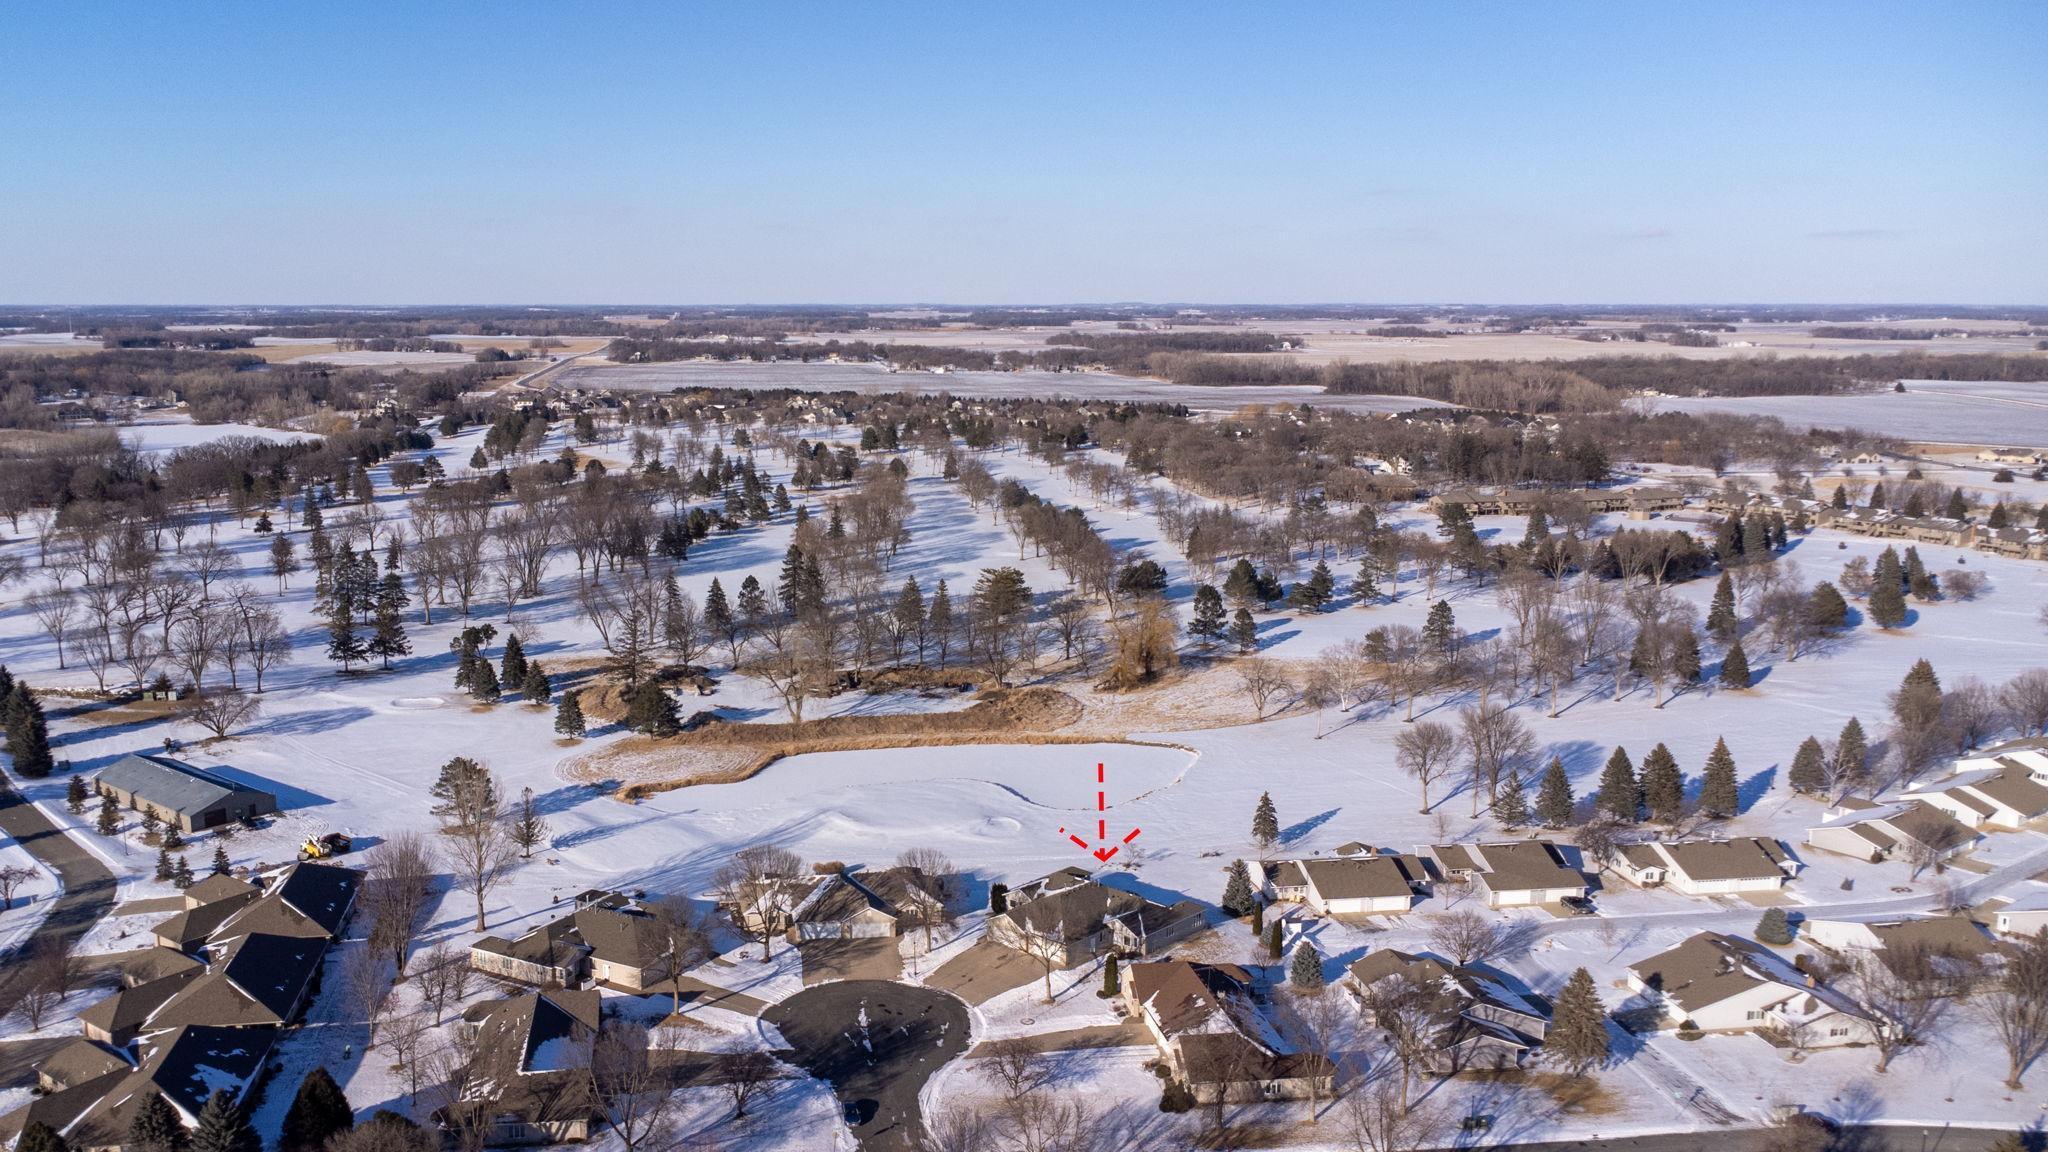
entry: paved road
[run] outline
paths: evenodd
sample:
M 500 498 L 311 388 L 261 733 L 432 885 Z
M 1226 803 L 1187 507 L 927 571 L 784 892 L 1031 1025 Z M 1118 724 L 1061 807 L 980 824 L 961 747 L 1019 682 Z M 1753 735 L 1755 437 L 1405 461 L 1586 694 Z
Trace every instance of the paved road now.
M 68 949 L 112 908 L 117 886 L 112 872 L 4 782 L 0 782 L 0 830 L 20 843 L 57 876 L 63 888 L 43 922 L 22 948 L 31 947 L 36 940 L 55 939 Z M 0 1018 L 13 1011 L 27 990 L 27 966 L 13 962 L 20 950 L 0 957 Z
M 915 1149 L 922 1130 L 918 1095 L 932 1073 L 967 1049 L 971 1022 L 965 1004 L 954 996 L 923 987 L 884 981 L 842 981 L 808 988 L 768 1008 L 761 1017 L 775 1026 L 791 1047 L 786 1059 L 812 1075 L 831 1082 L 840 1101 L 858 1114 L 852 1129 L 862 1148 L 872 1152 Z

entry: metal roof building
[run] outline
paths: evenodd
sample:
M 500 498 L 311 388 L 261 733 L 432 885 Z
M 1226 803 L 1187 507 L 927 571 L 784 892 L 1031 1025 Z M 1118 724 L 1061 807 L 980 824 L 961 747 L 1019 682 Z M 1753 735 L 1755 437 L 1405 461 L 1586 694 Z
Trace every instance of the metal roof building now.
M 150 811 L 160 820 L 188 833 L 218 827 L 229 822 L 277 812 L 277 800 L 273 794 L 246 786 L 168 757 L 132 753 L 103 768 L 95 778 L 98 792 L 112 796 L 118 804 L 139 811 Z

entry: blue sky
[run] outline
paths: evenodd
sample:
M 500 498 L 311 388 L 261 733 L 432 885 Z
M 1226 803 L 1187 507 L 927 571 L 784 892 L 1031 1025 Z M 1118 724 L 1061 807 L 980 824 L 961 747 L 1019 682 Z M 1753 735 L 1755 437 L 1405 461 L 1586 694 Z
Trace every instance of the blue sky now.
M 55 303 L 1425 301 L 2048 302 L 2048 4 L 1244 4 L 818 5 L 356 4 L 343 5 L 12 5 L 0 36 L 0 301 Z

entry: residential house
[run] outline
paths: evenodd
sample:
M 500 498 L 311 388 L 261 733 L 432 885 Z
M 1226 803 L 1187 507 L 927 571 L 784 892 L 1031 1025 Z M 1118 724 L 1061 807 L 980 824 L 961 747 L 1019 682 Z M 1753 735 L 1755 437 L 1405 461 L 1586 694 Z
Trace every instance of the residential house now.
M 127 1048 L 142 1034 L 149 1022 L 162 1007 L 204 974 L 205 969 L 195 968 L 118 990 L 77 1013 L 81 1032 L 90 1040 L 120 1048 Z
M 298 862 L 288 866 L 280 878 L 270 883 L 263 896 L 232 913 L 212 935 L 216 942 L 252 933 L 292 936 L 338 941 L 353 911 L 363 877 L 360 871 L 336 865 L 312 862 Z
M 1399 914 L 1410 910 L 1421 890 L 1426 890 L 1427 876 L 1420 862 L 1413 857 L 1371 854 L 1283 861 L 1270 865 L 1251 864 L 1275 901 L 1302 903 L 1320 916 Z
M 934 883 L 918 869 L 900 866 L 874 872 L 847 868 L 821 878 L 791 913 L 787 935 L 792 943 L 819 940 L 894 937 L 929 919 L 941 909 L 942 901 L 933 893 Z
M 600 1109 L 587 1072 L 601 1018 L 600 994 L 593 990 L 551 989 L 478 1004 L 465 1011 L 461 1027 L 471 1036 L 476 1056 L 455 1103 L 435 1114 L 444 1131 L 475 1125 L 483 1129 L 480 1142 L 487 1147 L 561 1144 L 587 1140 Z
M 1825 812 L 1825 822 L 1807 829 L 1806 843 L 1812 847 L 1876 863 L 1897 856 L 1918 866 L 1931 866 L 1970 850 L 1984 837 L 1944 812 L 1916 798 L 1881 803 L 1846 797 Z
M 1809 919 L 1800 924 L 1801 938 L 1846 961 L 1860 954 L 1871 955 L 1897 975 L 1917 981 L 1954 981 L 1960 991 L 1987 966 L 1999 962 L 1997 946 L 1981 926 L 1965 916 L 1931 916 L 1877 921 Z
M 35 1069 L 38 1089 L 45 1094 L 63 1091 L 113 1073 L 127 1073 L 134 1069 L 126 1053 L 86 1039 L 77 1039 L 67 1043 L 42 1059 Z
M 53 1124 L 76 1152 L 122 1152 L 126 1145 L 135 1114 L 153 1093 L 164 1096 L 188 1128 L 196 1127 L 199 1114 L 214 1091 L 225 1091 L 238 1102 L 247 1095 L 275 1046 L 279 1031 L 273 1027 L 235 1028 L 192 1025 L 154 1035 L 141 1042 L 141 1058 L 133 1071 L 97 1079 L 70 1091 L 43 1098 L 43 1103 L 62 1100 L 62 1109 L 74 1113 L 62 1124 Z
M 1590 887 L 1585 876 L 1565 860 L 1563 852 L 1548 840 L 1532 839 L 1469 845 L 1437 845 L 1424 848 L 1420 853 L 1439 879 L 1455 883 L 1472 883 L 1483 895 L 1488 906 L 1496 908 L 1539 905 L 1558 902 L 1566 897 L 1585 897 Z
M 1756 1031 L 1769 1037 L 1796 1039 L 1803 1047 L 1822 1047 L 1869 1042 L 1885 1021 L 1842 993 L 1801 972 L 1767 948 L 1750 941 L 1714 932 L 1701 932 L 1672 949 L 1630 966 L 1629 986 L 1649 997 L 1666 1026 L 1691 1027 L 1708 1032 Z
M 572 912 L 542 924 L 511 940 L 489 935 L 471 945 L 470 967 L 502 978 L 545 988 L 580 988 L 588 981 L 633 992 L 649 991 L 669 978 L 667 933 L 653 916 L 614 893 L 589 893 Z
M 1436 997 L 1442 1026 L 1429 1047 L 1425 1062 L 1432 1071 L 1443 1074 L 1476 1068 L 1502 1069 L 1517 1066 L 1546 1038 L 1550 1020 L 1545 1007 L 1477 968 L 1456 966 L 1435 958 L 1384 948 L 1370 952 L 1348 967 L 1345 988 L 1357 1000 L 1367 1024 L 1377 1024 L 1376 999 L 1391 987 L 1405 984 Z
M 2048 927 L 2048 888 L 2031 886 L 2022 893 L 1993 911 L 1993 927 L 1999 935 L 2033 937 Z
M 191 1025 L 241 1028 L 295 1023 L 310 997 L 327 950 L 326 939 L 248 933 L 217 947 L 220 954 L 207 969 L 145 1022 L 149 1031 Z
M 1258 1007 L 1249 973 L 1238 967 L 1170 960 L 1127 965 L 1119 976 L 1126 1010 L 1143 1022 L 1169 1068 L 1199 1104 L 1300 1098 L 1329 1094 L 1335 1067 L 1324 1058 L 1298 1052 L 1283 1040 Z
M 989 918 L 987 932 L 989 939 L 1063 968 L 1112 951 L 1144 956 L 1194 934 L 1206 925 L 1201 905 L 1182 900 L 1170 906 L 1087 879 L 1076 883 L 1047 885 L 1048 876 L 1023 887 L 1030 896 L 1020 904 L 1012 897 L 1004 912 Z
M 159 820 L 189 834 L 278 811 L 276 796 L 165 756 L 149 754 L 129 754 L 100 770 L 95 779 L 95 788 L 99 795 L 110 796 L 122 807 L 153 814 Z
M 1676 842 L 1641 842 L 1624 846 L 1614 867 L 1632 882 L 1643 887 L 1664 885 L 1693 896 L 1776 891 L 1800 868 L 1778 841 L 1768 838 L 1748 837 L 1726 840 L 1700 840 Z
M 2048 785 L 2038 778 L 2033 763 L 2011 756 L 1959 759 L 1952 774 L 1940 780 L 1908 789 L 1902 798 L 1920 801 L 1940 810 L 1968 828 L 2018 831 L 2034 820 L 2048 814 Z

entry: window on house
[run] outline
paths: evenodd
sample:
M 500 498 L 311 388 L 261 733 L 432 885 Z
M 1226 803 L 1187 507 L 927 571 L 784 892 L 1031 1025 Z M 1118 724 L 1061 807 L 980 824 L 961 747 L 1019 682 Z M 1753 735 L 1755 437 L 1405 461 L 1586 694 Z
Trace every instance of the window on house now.
M 1746 1019 L 1753 1021 L 1763 1019 L 1766 1014 L 1759 1010 L 1749 1010 L 1746 1015 Z

